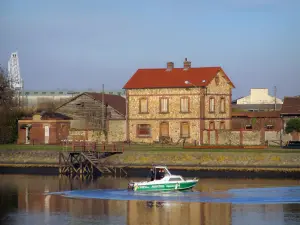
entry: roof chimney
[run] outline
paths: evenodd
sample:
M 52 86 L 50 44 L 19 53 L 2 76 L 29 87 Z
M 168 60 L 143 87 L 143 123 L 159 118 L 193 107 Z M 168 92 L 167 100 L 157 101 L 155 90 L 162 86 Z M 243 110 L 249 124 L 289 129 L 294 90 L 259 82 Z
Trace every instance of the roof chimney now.
M 189 70 L 187 69 L 191 68 L 191 62 L 186 59 L 188 58 L 185 58 L 184 65 L 184 70 Z
M 170 71 L 174 68 L 174 63 L 172 62 L 167 62 L 167 70 Z

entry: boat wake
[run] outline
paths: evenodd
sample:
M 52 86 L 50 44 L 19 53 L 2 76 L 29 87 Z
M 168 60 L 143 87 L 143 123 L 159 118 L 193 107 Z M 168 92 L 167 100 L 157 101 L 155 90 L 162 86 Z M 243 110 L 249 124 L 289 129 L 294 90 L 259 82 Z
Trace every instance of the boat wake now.
M 58 195 L 70 198 L 98 199 L 109 200 L 129 200 L 152 201 L 158 201 L 167 202 L 171 201 L 180 202 L 203 202 L 220 203 L 243 204 L 286 204 L 293 203 L 300 204 L 300 186 L 296 186 L 292 187 L 285 187 L 263 188 L 232 189 L 221 192 L 210 192 L 188 191 L 181 192 L 177 191 L 163 192 L 139 192 L 129 191 L 126 189 L 109 189 L 87 190 L 79 190 L 58 192 L 44 193 L 48 195 Z

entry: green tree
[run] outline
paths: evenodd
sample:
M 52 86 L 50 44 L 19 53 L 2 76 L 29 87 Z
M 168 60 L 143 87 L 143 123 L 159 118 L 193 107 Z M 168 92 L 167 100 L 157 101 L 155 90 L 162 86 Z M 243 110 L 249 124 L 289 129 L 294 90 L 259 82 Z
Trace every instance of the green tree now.
M 285 132 L 289 134 L 290 133 L 295 132 L 293 131 L 300 132 L 300 119 L 298 118 L 294 118 L 292 119 L 291 119 L 287 122 L 285 130 Z

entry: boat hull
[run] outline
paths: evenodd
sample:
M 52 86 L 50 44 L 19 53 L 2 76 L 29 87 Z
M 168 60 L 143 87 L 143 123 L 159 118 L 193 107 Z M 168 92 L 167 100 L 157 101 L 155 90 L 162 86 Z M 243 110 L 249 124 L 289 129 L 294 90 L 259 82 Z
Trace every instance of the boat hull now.
M 130 186 L 128 188 L 133 190 L 136 191 L 169 191 L 176 190 L 180 191 L 187 190 L 192 188 L 197 184 L 198 180 L 192 180 L 190 181 L 183 182 L 177 183 L 168 183 L 144 184 L 134 183 Z

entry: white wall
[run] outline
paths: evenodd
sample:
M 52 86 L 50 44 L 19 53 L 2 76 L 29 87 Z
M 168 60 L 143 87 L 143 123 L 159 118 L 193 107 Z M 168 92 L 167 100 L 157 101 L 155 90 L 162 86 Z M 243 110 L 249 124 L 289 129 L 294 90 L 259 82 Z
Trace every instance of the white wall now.
M 250 95 L 237 100 L 237 104 L 275 104 L 275 97 L 274 97 L 270 95 L 269 96 L 268 89 L 264 88 L 258 89 L 259 88 L 255 88 L 250 90 Z M 281 99 L 277 98 L 276 99 L 276 104 L 283 104 L 283 102 Z

